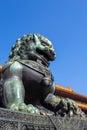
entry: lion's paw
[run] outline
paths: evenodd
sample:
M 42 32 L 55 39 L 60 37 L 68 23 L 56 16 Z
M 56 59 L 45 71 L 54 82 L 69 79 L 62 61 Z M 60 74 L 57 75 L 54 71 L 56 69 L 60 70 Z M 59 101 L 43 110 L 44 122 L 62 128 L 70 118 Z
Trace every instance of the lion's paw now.
M 40 110 L 32 105 L 32 104 L 27 105 L 24 103 L 16 104 L 18 103 L 13 103 L 10 107 L 11 110 L 21 111 L 26 112 L 33 114 L 39 114 L 40 116 Z
M 33 104 L 29 104 L 27 107 L 27 112 L 34 114 L 40 114 L 40 110 L 32 105 Z

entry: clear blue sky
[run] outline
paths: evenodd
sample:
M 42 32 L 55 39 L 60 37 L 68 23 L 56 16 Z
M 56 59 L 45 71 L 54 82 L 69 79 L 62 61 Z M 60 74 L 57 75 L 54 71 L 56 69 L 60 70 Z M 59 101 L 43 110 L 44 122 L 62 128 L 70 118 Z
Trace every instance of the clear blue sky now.
M 1 0 L 0 3 L 0 64 L 3 65 L 5 61 L 7 61 L 11 46 L 15 43 L 16 40 L 24 34 L 33 33 L 39 33 L 45 36 L 50 40 L 51 40 L 54 46 L 56 53 L 57 57 L 55 61 L 51 63 L 50 67 L 51 71 L 54 75 L 55 82 L 60 85 L 65 86 L 65 87 L 72 86 L 73 90 L 77 92 L 82 94 L 87 95 L 87 0 Z

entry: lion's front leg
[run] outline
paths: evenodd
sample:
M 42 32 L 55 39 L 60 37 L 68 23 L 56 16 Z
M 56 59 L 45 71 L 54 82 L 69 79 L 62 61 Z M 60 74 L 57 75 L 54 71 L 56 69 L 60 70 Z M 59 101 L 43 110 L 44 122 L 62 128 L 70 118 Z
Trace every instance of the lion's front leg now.
M 55 112 L 56 108 L 57 105 L 58 107 L 59 102 L 60 102 L 56 96 L 54 95 L 55 89 L 55 84 L 51 78 L 49 77 L 44 77 L 41 82 L 42 88 L 42 96 L 43 94 L 42 98 L 43 96 L 43 101 L 42 102 L 45 107 Z
M 31 104 L 27 105 L 24 103 L 25 95 L 25 90 L 22 80 L 22 69 L 23 69 L 22 65 L 18 62 L 15 61 L 12 65 L 8 68 L 7 69 L 4 73 L 3 71 L 4 82 L 4 86 L 3 90 L 4 96 L 4 105 L 8 108 L 14 110 L 24 111 L 27 112 L 31 113 L 35 113 L 39 114 L 40 113 L 39 110 L 32 105 Z
M 22 81 L 18 78 L 20 77 L 14 76 L 10 78 L 5 81 L 4 86 L 4 100 L 5 98 L 4 102 L 5 100 L 5 105 L 6 107 L 11 109 L 18 110 L 19 109 L 19 105 L 22 104 L 23 104 L 24 107 L 24 98 L 25 94 L 24 87 Z
M 6 80 L 4 84 L 4 96 L 5 106 L 10 109 L 13 110 L 15 110 L 19 111 L 17 110 L 22 111 L 32 113 L 40 114 L 40 111 L 32 105 L 31 104 L 27 105 L 24 103 L 25 93 L 24 87 L 22 82 L 19 77 L 15 76 L 11 77 L 11 78 Z
M 22 65 L 19 63 L 15 61 L 8 69 L 7 67 L 8 72 L 8 75 L 6 74 L 7 72 L 5 72 L 3 73 L 3 77 L 5 77 L 4 82 L 4 87 L 3 91 L 4 95 L 4 103 L 6 107 L 12 109 L 16 110 L 20 109 L 19 107 L 20 103 L 23 108 L 24 106 L 26 110 L 26 108 L 24 102 L 25 95 L 25 91 L 22 81 Z

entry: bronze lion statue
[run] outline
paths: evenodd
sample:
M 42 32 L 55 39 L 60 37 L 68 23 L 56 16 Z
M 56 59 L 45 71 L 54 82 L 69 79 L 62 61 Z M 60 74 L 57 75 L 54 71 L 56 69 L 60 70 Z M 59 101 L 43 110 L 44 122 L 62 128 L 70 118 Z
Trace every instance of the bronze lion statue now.
M 56 56 L 54 51 L 52 43 L 46 38 L 45 37 L 38 34 L 28 34 L 30 35 L 25 35 L 16 41 L 16 44 L 12 47 L 8 62 L 7 61 L 3 67 L 2 77 L 4 80 L 3 90 L 4 96 L 4 103 L 6 107 L 11 109 L 14 110 L 20 110 L 30 112 L 32 108 L 33 110 L 33 111 L 38 113 L 38 111 L 37 109 L 33 107 L 33 108 L 30 106 L 41 105 L 42 105 L 54 111 L 58 102 L 57 98 L 53 95 L 55 90 L 55 86 L 53 76 L 49 70 L 48 68 L 49 64 L 49 60 L 50 61 L 54 60 Z M 31 105 L 28 104 L 33 104 Z
M 59 112 L 60 113 L 65 113 L 63 112 L 64 110 L 68 111 L 69 110 L 68 107 L 72 104 L 71 107 L 74 104 L 73 110 L 77 109 L 77 107 L 75 107 L 75 103 L 71 103 L 72 102 L 63 99 L 61 102 L 58 99 L 54 94 L 55 89 L 55 85 L 53 76 L 49 69 L 48 70 L 49 65 L 49 61 L 51 61 L 55 60 L 56 55 L 52 44 L 48 39 L 43 36 L 39 34 L 29 34 L 23 36 L 17 40 L 15 45 L 12 48 L 9 56 L 9 60 L 4 64 L 2 72 L 3 86 L 3 103 L 5 107 L 14 110 L 18 110 L 27 112 L 31 113 L 35 113 L 40 114 L 41 111 L 35 106 L 43 106 L 48 109 L 54 112 L 55 114 L 58 110 Z M 60 111 L 61 109 L 63 111 L 62 112 Z

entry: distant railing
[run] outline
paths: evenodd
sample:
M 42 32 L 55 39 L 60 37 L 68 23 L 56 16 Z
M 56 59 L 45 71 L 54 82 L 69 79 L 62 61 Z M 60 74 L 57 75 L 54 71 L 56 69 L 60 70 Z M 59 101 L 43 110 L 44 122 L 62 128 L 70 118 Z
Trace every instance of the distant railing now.
M 75 92 L 70 88 L 66 88 L 62 86 L 58 85 L 56 85 L 56 87 L 55 94 L 59 96 L 65 97 L 66 98 L 70 98 L 76 101 L 83 102 L 83 103 L 87 103 L 87 96 L 82 95 Z

